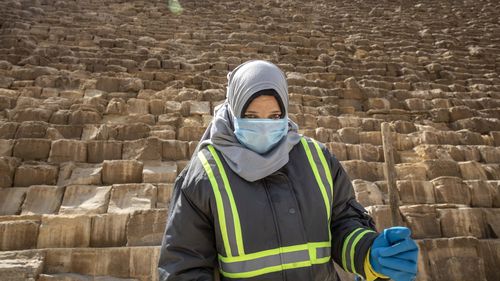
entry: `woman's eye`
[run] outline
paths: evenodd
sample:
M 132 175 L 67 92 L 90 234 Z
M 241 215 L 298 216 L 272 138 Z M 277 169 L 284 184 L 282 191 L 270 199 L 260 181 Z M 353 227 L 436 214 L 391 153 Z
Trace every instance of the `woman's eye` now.
M 281 115 L 277 114 L 273 116 L 272 119 L 280 119 L 281 117 Z

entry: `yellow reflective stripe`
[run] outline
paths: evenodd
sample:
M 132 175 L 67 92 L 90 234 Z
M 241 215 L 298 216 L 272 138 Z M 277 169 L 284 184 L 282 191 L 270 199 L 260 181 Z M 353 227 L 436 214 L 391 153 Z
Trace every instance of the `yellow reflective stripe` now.
M 367 233 L 375 231 L 369 230 L 368 229 L 363 231 L 359 234 L 357 236 L 353 242 L 353 243 L 351 246 L 350 252 L 351 260 L 351 266 L 353 273 L 357 274 L 355 267 L 354 258 L 354 252 L 357 244 L 363 236 L 364 237 Z
M 238 213 L 232 192 L 227 175 L 220 159 L 213 146 L 209 144 L 208 148 L 213 157 L 215 161 L 222 178 L 230 203 L 231 210 L 234 222 L 234 231 L 236 236 L 237 250 L 239 255 L 244 255 L 244 249 L 241 228 L 240 221 Z
M 203 166 L 206 172 L 212 187 L 215 197 L 218 216 L 219 221 L 220 225 L 220 228 L 222 235 L 225 251 L 228 256 L 232 256 L 229 243 L 226 225 L 225 218 L 224 208 L 223 208 L 221 195 L 219 190 L 218 185 L 213 172 L 205 156 L 202 151 L 198 151 L 198 157 L 202 163 Z
M 264 257 L 278 254 L 283 253 L 299 251 L 308 249 L 308 244 L 299 244 L 301 245 L 296 245 L 271 249 L 253 253 L 235 257 L 224 257 L 220 255 L 219 254 L 219 259 L 222 261 L 230 263 L 231 262 L 245 261 Z
M 287 269 L 289 269 L 305 267 L 311 266 L 311 262 L 309 261 L 305 261 L 303 262 L 299 262 L 280 265 L 264 268 L 257 270 L 241 273 L 228 273 L 221 270 L 221 274 L 229 278 L 249 278 L 269 273 L 281 271 Z
M 317 166 L 314 160 L 312 155 L 308 144 L 305 138 L 301 138 L 301 142 L 304 148 L 309 162 L 314 174 L 315 178 L 317 182 L 320 187 L 320 190 L 323 197 L 327 214 L 328 221 L 330 221 L 330 206 L 328 196 L 326 192 L 326 189 L 320 176 L 318 170 Z
M 324 155 L 318 143 L 313 139 L 311 139 L 313 142 L 320 159 L 329 184 L 331 195 L 332 193 L 332 202 L 333 200 L 333 182 L 331 172 L 327 163 Z
M 347 271 L 346 257 L 346 250 L 349 243 L 352 237 L 355 233 L 360 231 L 363 228 L 358 228 L 354 230 L 347 236 L 347 237 L 344 241 L 342 251 L 342 264 L 343 268 Z

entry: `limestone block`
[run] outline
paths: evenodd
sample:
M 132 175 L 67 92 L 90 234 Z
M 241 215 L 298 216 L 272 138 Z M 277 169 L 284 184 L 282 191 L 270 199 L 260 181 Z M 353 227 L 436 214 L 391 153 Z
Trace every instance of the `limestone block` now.
M 486 163 L 500 163 L 500 147 L 482 146 L 480 146 L 479 149 L 481 155 L 482 161 L 484 161 Z
M 130 261 L 129 265 L 130 271 L 130 277 L 135 278 L 142 280 L 158 280 L 158 275 L 157 264 L 159 259 L 160 253 L 160 249 L 159 245 L 154 247 L 134 247 L 130 248 Z
M 37 280 L 37 277 L 42 273 L 44 266 L 44 254 L 42 251 L 32 250 L 27 250 L 23 251 L 12 251 L 0 252 L 0 260 L 2 261 L 0 264 L 0 276 L 2 276 L 2 280 L 10 281 L 14 281 L 29 280 L 27 281 Z
M 161 245 L 166 225 L 167 217 L 167 209 L 153 209 L 151 210 L 136 211 L 130 215 L 130 218 L 127 224 L 127 246 L 150 246 Z
M 170 201 L 172 196 L 174 184 L 172 183 L 162 183 L 157 185 L 157 197 L 156 208 L 159 208 L 168 209 L 170 205 Z
M 90 163 L 100 163 L 106 160 L 117 160 L 122 159 L 122 142 L 116 141 L 89 141 L 87 144 L 87 161 Z
M 377 146 L 381 146 L 382 144 L 382 137 L 381 132 L 377 131 L 372 131 L 368 132 L 360 132 L 359 135 L 359 143 L 364 144 L 371 144 Z
M 132 124 L 120 125 L 119 125 L 115 127 L 114 138 L 117 140 L 135 140 L 145 138 L 149 136 L 150 128 L 147 124 L 141 123 L 130 123 Z
M 64 187 L 51 186 L 47 185 L 36 185 L 30 187 L 27 192 L 25 200 L 23 205 L 21 215 L 41 214 L 56 214 L 61 204 L 64 192 Z
M 4 122 L 0 123 L 0 139 L 13 139 L 15 138 L 15 134 L 19 125 L 17 124 L 19 123 L 11 122 Z
M 465 106 L 457 106 L 449 108 L 450 117 L 450 121 L 453 122 L 462 119 L 470 118 L 477 114 L 469 107 Z
M 112 77 L 100 77 L 97 81 L 96 85 L 96 89 L 99 90 L 107 92 L 118 92 L 119 87 L 120 83 L 120 79 Z
M 46 132 L 48 127 L 48 124 L 44 122 L 38 121 L 27 121 L 22 123 L 21 123 L 16 132 L 16 137 L 17 139 L 24 138 L 43 138 L 46 136 Z
M 143 176 L 143 182 L 148 183 L 161 183 L 174 182 L 177 176 L 177 163 L 173 162 L 148 161 L 144 163 Z
M 144 99 L 137 99 L 134 98 L 127 100 L 127 111 L 132 114 L 149 114 L 149 101 Z
M 473 161 L 468 161 L 466 162 L 459 162 L 458 164 L 460 169 L 461 175 L 461 177 L 465 180 L 485 180 L 489 179 L 485 171 L 480 163 Z
M 93 247 L 116 247 L 125 246 L 127 242 L 126 231 L 126 226 L 129 218 L 129 214 L 103 214 L 101 215 L 97 215 L 92 217 L 92 224 L 90 246 Z
M 408 205 L 406 206 L 400 206 L 400 210 L 403 216 L 404 220 L 408 226 L 412 231 L 412 236 L 414 239 L 429 238 L 434 238 L 441 237 L 441 232 L 440 225 L 438 219 L 438 215 L 437 211 L 435 207 L 431 205 Z
M 87 147 L 85 142 L 74 140 L 60 139 L 62 140 L 56 140 L 52 142 L 50 154 L 48 161 L 50 162 L 57 163 L 72 161 L 77 162 L 86 162 L 87 158 Z
M 192 115 L 210 115 L 211 113 L 210 108 L 210 102 L 208 101 L 188 101 L 189 109 L 189 114 Z
M 485 164 L 481 166 L 486 174 L 486 175 L 489 180 L 500 180 L 500 165 L 496 164 Z
M 13 153 L 14 157 L 22 158 L 24 161 L 29 160 L 47 160 L 49 153 L 51 145 L 51 141 L 47 139 L 18 139 L 15 143 Z
M 490 193 L 492 197 L 492 207 L 497 208 L 499 208 L 500 206 L 500 181 L 488 181 L 488 185 L 490 189 Z
M 349 160 L 347 161 L 341 161 L 341 163 L 347 173 L 352 180 L 357 179 L 361 179 L 369 181 L 374 182 L 378 180 L 384 179 L 383 163 L 370 162 L 366 162 L 361 160 Z
M 364 160 L 368 162 L 379 162 L 383 161 L 383 152 L 382 148 L 366 143 L 358 145 L 354 145 L 348 144 L 346 145 L 347 155 L 348 159 L 354 160 L 357 159 Z
M 96 124 L 101 123 L 102 117 L 99 113 L 94 111 L 80 110 L 76 110 L 71 112 L 68 118 L 68 124 L 73 125 Z
M 28 108 L 24 109 L 16 109 L 12 110 L 11 120 L 16 122 L 35 121 L 41 121 L 48 122 L 50 117 L 52 114 L 52 110 L 41 108 Z
M 161 160 L 161 154 L 162 144 L 158 138 L 152 137 L 148 137 L 150 138 L 131 141 L 127 141 L 123 142 L 123 148 L 122 155 L 123 159 L 144 160 Z
M 456 209 L 452 208 L 450 209 L 438 209 L 439 216 L 441 225 L 441 229 L 443 237 L 473 236 L 477 238 L 487 238 L 487 230 L 485 222 L 483 218 L 483 213 L 482 209 L 474 208 L 458 208 Z
M 111 186 L 101 186 L 79 185 L 73 185 L 66 187 L 63 200 L 59 210 L 59 214 L 99 214 L 106 213 L 108 206 L 111 189 Z
M 490 133 L 490 134 L 493 139 L 493 144 L 494 146 L 499 147 L 500 145 L 500 131 L 493 131 L 491 132 Z
M 178 138 L 179 140 L 188 141 L 195 141 L 200 140 L 204 133 L 206 129 L 206 127 L 201 126 L 198 126 L 194 127 L 180 127 L 178 130 Z
M 440 177 L 431 181 L 434 186 L 435 190 L 436 202 L 439 203 L 462 204 L 467 205 L 471 205 L 471 193 L 469 188 L 464 183 L 461 178 L 453 177 Z
M 51 165 L 40 163 L 32 164 L 24 163 L 17 168 L 15 173 L 14 180 L 14 185 L 18 187 L 25 187 L 33 185 L 44 185 L 42 184 L 51 185 L 55 185 L 57 182 L 58 171 L 58 167 Z
M 490 189 L 491 189 L 490 185 L 487 181 L 477 180 L 469 180 L 463 182 L 469 187 L 471 196 L 471 207 L 492 207 L 493 202 L 493 198 Z
M 188 142 L 184 141 L 174 140 L 166 140 L 162 141 L 162 160 L 172 161 L 188 159 L 188 150 L 189 152 Z
M 355 144 L 359 143 L 359 140 L 360 128 L 348 127 L 347 128 L 343 128 L 338 130 L 339 135 L 342 141 L 342 142 L 346 143 Z
M 143 163 L 135 160 L 106 160 L 103 162 L 102 181 L 104 184 L 123 183 L 137 183 L 142 182 Z
M 343 92 L 342 96 L 346 99 L 363 99 L 364 94 L 362 89 L 360 85 L 359 85 L 354 77 L 351 77 L 343 81 L 346 87 L 346 88 Z
M 24 201 L 26 196 L 27 188 L 0 188 L 0 216 L 12 215 L 16 215 L 20 214 L 22 205 Z
M 498 266 L 500 263 L 500 240 L 496 239 L 494 240 L 479 240 L 480 254 L 484 261 L 485 275 L 487 281 L 493 281 L 498 279 Z
M 478 239 L 471 237 L 459 237 L 448 239 L 428 239 L 420 241 L 419 245 L 424 254 L 423 260 L 426 264 L 426 269 L 428 276 L 432 276 L 431 280 L 436 281 L 461 280 L 485 280 L 484 267 L 483 261 L 479 253 L 478 244 Z
M 36 248 L 39 224 L 35 221 L 25 220 L 19 220 L 15 221 L 8 221 L 0 222 L 0 235 L 3 239 L 0 239 L 0 251 L 7 251 L 18 250 L 31 249 Z
M 70 178 L 66 182 L 67 185 L 100 185 L 102 176 L 102 168 L 98 165 L 79 164 L 73 168 L 71 174 Z
M 344 144 L 340 142 L 328 142 L 330 143 L 325 143 L 326 148 L 327 147 L 331 154 L 332 154 L 340 161 L 348 160 L 347 155 L 347 153 L 346 144 Z
M 324 128 L 337 130 L 340 129 L 340 123 L 338 118 L 334 116 L 318 116 L 318 126 L 320 127 L 324 127 Z
M 137 210 L 145 210 L 150 209 L 155 207 L 157 199 L 157 190 L 155 186 L 151 184 L 114 184 L 112 190 L 108 209 L 108 213 L 122 214 L 131 213 Z
M 89 247 L 91 223 L 91 217 L 84 215 L 73 216 L 61 215 L 53 216 L 55 215 L 44 215 L 40 226 L 37 244 L 37 248 L 62 248 L 85 247 Z
M 14 141 L 15 140 L 8 140 L 0 139 L 0 157 L 4 156 L 7 157 L 11 157 L 13 153 Z
M 14 181 L 14 177 L 16 169 L 21 163 L 20 159 L 12 157 L 0 157 L 0 187 L 11 187 Z
M 397 179 L 402 180 L 426 180 L 427 178 L 427 172 L 426 167 L 422 164 L 424 163 L 404 163 L 400 164 L 396 164 L 395 166 L 396 174 Z
M 488 234 L 488 238 L 497 238 L 497 240 L 500 236 L 500 226 L 498 222 L 500 221 L 500 209 L 496 208 L 490 208 L 488 209 L 483 209 L 485 222 L 488 227 L 489 232 Z
M 375 206 L 370 206 L 366 207 L 366 209 L 371 217 L 372 217 L 376 225 L 377 230 L 379 230 L 379 231 L 392 226 L 391 219 L 391 213 L 390 206 L 388 205 L 377 205 Z
M 473 132 L 468 129 L 463 129 L 455 132 L 458 136 L 460 144 L 465 145 L 481 145 L 485 144 L 481 134 L 476 132 Z
M 427 173 L 427 178 L 431 180 L 443 176 L 460 177 L 460 172 L 459 167 L 455 161 L 449 160 L 440 160 L 434 159 L 432 160 L 427 160 L 423 161 L 423 165 L 426 167 Z
M 127 105 L 123 99 L 121 98 L 112 98 L 107 105 L 105 113 L 108 115 L 125 115 L 128 113 L 127 109 L 128 109 Z
M 333 141 L 333 137 L 332 136 L 336 134 L 336 130 L 330 129 L 326 129 L 321 127 L 315 129 L 315 139 L 320 142 L 325 143 Z
M 379 189 L 374 183 L 358 179 L 352 181 L 352 183 L 355 193 L 356 198 L 363 206 L 382 205 L 384 204 L 383 199 L 383 194 Z
M 137 92 L 143 89 L 144 88 L 144 84 L 142 80 L 138 78 L 122 78 L 119 85 L 119 92 Z
M 399 196 L 402 203 L 407 204 L 432 204 L 436 202 L 434 191 L 434 186 L 431 182 L 427 181 L 411 180 L 401 180 L 397 182 L 397 187 L 399 192 Z

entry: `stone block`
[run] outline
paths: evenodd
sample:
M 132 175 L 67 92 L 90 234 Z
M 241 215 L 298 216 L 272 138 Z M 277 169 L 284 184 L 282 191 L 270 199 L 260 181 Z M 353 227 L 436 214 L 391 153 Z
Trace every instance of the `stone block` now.
M 174 140 L 165 140 L 163 141 L 162 142 L 162 160 L 171 161 L 183 160 L 188 159 L 188 150 L 189 152 L 188 142 L 184 141 Z
M 44 215 L 40 226 L 37 244 L 37 248 L 66 248 L 89 247 L 90 241 L 91 217 L 84 215 L 72 216 L 60 215 L 54 216 L 48 215 Z
M 124 115 L 128 114 L 128 108 L 126 102 L 121 98 L 112 98 L 107 105 L 105 113 L 108 115 Z
M 343 143 L 355 144 L 359 143 L 360 139 L 359 140 L 360 128 L 348 127 L 347 128 L 343 128 L 338 130 L 338 133 Z
M 317 122 L 319 127 L 323 127 L 329 129 L 337 130 L 340 129 L 340 123 L 337 117 L 333 116 L 318 116 Z
M 354 145 L 348 144 L 346 145 L 347 155 L 348 159 L 353 160 L 357 159 L 364 160 L 368 162 L 378 162 L 383 161 L 383 152 L 382 148 L 366 143 L 358 145 Z
M 486 278 L 485 280 L 489 281 L 493 281 L 498 279 L 498 266 L 500 263 L 500 240 L 496 239 L 494 240 L 480 240 L 479 243 L 480 251 L 480 255 L 484 261 L 485 274 Z
M 500 206 L 500 181 L 496 181 L 495 180 L 491 181 L 488 181 L 488 185 L 490 190 L 490 193 L 492 197 L 492 207 L 497 208 L 499 208 Z
M 481 155 L 481 159 L 486 163 L 500 163 L 500 147 L 484 146 L 479 146 L 479 151 Z
M 366 207 L 366 209 L 371 217 L 372 217 L 376 225 L 376 229 L 380 231 L 384 229 L 392 226 L 391 217 L 391 213 L 390 206 L 388 205 L 378 205 L 374 206 L 370 206 Z
M 59 207 L 60 207 L 64 192 L 64 187 L 51 186 L 47 185 L 36 185 L 30 187 L 27 192 L 25 200 L 23 205 L 21 215 L 42 214 L 54 214 L 58 212 Z
M 368 181 L 373 182 L 384 179 L 383 163 L 370 162 L 366 162 L 361 160 L 350 160 L 346 161 L 342 161 L 341 163 L 348 175 L 351 180 L 358 179 L 362 179 Z
M 131 141 L 127 141 L 123 142 L 123 148 L 122 155 L 123 159 L 144 160 L 160 160 L 162 156 L 161 153 L 162 145 L 161 141 L 157 138 L 153 137 L 148 137 L 150 138 Z
M 127 224 L 127 246 L 152 246 L 161 245 L 167 221 L 167 209 L 153 209 L 151 210 L 136 211 L 130 215 L 130 218 Z
M 119 78 L 109 77 L 100 77 L 97 81 L 96 85 L 96 89 L 99 90 L 107 92 L 118 92 L 119 87 L 120 83 L 120 79 Z
M 112 190 L 108 209 L 108 213 L 122 214 L 131 213 L 137 210 L 145 210 L 155 208 L 157 199 L 157 189 L 154 185 L 150 184 L 114 184 Z
M 487 180 L 488 178 L 486 172 L 481 164 L 477 162 L 473 161 L 469 161 L 465 162 L 460 162 L 458 163 L 461 175 L 461 177 L 465 180 Z
M 108 206 L 111 190 L 111 186 L 101 186 L 79 185 L 73 185 L 66 187 L 63 200 L 59 210 L 59 214 L 99 214 L 106 213 Z
M 172 196 L 174 185 L 173 183 L 162 183 L 157 185 L 157 197 L 156 208 L 160 208 L 167 209 L 170 207 L 170 201 Z
M 492 136 L 493 141 L 493 145 L 497 147 L 499 147 L 500 145 L 500 131 L 494 131 L 490 132 L 490 134 L 491 138 Z M 0 130 L 1 132 L 1 128 Z
M 381 132 L 375 131 L 372 131 L 368 132 L 360 132 L 359 135 L 359 143 L 364 144 L 371 144 L 377 146 L 381 146 L 382 144 L 382 137 Z
M 68 124 L 73 125 L 96 124 L 101 123 L 102 117 L 100 113 L 94 111 L 82 110 L 76 110 L 71 112 L 68 118 Z
M 2 261 L 0 265 L 0 275 L 2 278 L 2 280 L 10 281 L 14 281 L 29 280 L 27 281 L 37 280 L 37 277 L 42 273 L 44 266 L 44 254 L 42 251 L 34 250 L 26 250 L 22 251 L 12 251 L 0 252 L 0 260 Z
M 177 163 L 173 162 L 148 161 L 144 163 L 143 176 L 143 182 L 148 183 L 161 183 L 174 182 L 177 176 Z
M 48 161 L 50 162 L 57 163 L 72 161 L 75 162 L 87 162 L 87 147 L 85 142 L 75 140 L 59 139 L 61 140 L 56 140 L 52 142 L 51 150 Z
M 101 215 L 97 215 L 92 217 L 91 235 L 90 246 L 93 247 L 116 247 L 125 246 L 127 242 L 126 230 L 126 226 L 129 218 L 129 214 L 103 214 Z
M 496 208 L 490 208 L 486 209 L 487 208 L 483 209 L 485 222 L 488 228 L 487 238 L 493 238 L 497 239 L 500 238 L 500 226 L 498 222 L 500 221 L 500 209 Z
M 72 169 L 70 178 L 65 182 L 65 185 L 100 185 L 102 177 L 102 168 L 98 165 L 79 164 Z
M 160 249 L 159 245 L 154 247 L 134 247 L 130 248 L 130 261 L 129 265 L 130 271 L 130 277 L 135 278 L 142 280 L 158 280 L 158 275 L 157 264 L 159 259 L 160 253 Z
M 435 190 L 436 202 L 441 203 L 458 204 L 469 205 L 471 204 L 471 194 L 470 190 L 460 178 L 454 177 L 441 177 L 431 181 L 434 186 Z
M 0 139 L 14 139 L 15 137 L 16 132 L 19 125 L 18 123 L 14 122 L 3 122 L 1 123 L 0 124 Z
M 357 179 L 352 181 L 352 183 L 357 201 L 361 203 L 364 207 L 375 205 L 384 205 L 383 195 L 375 183 Z
M 127 109 L 128 113 L 135 114 L 149 114 L 149 101 L 144 99 L 137 99 L 133 98 L 128 100 L 127 101 Z
M 443 176 L 456 177 L 460 177 L 460 172 L 459 167 L 455 161 L 449 160 L 442 160 L 435 159 L 431 160 L 427 160 L 423 161 L 423 165 L 424 165 L 427 171 L 427 178 L 431 180 Z
M 201 126 L 198 126 L 194 127 L 180 127 L 178 130 L 178 138 L 179 140 L 188 141 L 196 141 L 200 140 L 204 133 L 206 129 L 206 127 Z
M 143 163 L 135 160 L 106 160 L 103 162 L 102 181 L 104 184 L 125 183 L 137 183 L 142 182 Z
M 89 141 L 87 144 L 87 161 L 90 163 L 100 163 L 106 160 L 117 160 L 122 159 L 122 142 L 116 141 Z
M 51 141 L 47 139 L 18 139 L 15 143 L 13 152 L 13 156 L 23 159 L 23 161 L 30 160 L 47 160 L 51 146 Z
M 11 157 L 13 153 L 14 141 L 15 140 L 8 140 L 0 139 L 0 157 Z
M 434 186 L 431 182 L 427 181 L 411 180 L 401 180 L 397 182 L 397 187 L 399 192 L 399 196 L 402 203 L 407 204 L 431 204 L 436 203 L 435 195 L 434 190 Z
M 438 209 L 438 210 L 443 238 L 444 237 L 473 236 L 477 238 L 487 238 L 487 230 L 485 222 L 483 218 L 483 210 L 478 208 L 451 208 L 449 209 Z
M 330 143 L 325 143 L 325 145 L 328 149 L 332 155 L 333 155 L 340 161 L 348 160 L 347 155 L 347 153 L 346 144 L 344 144 L 340 142 L 328 142 Z
M 438 213 L 435 207 L 431 205 L 408 205 L 406 206 L 400 206 L 399 210 L 401 212 L 405 222 L 412 231 L 412 238 L 416 239 L 429 238 L 436 238 L 441 237 L 441 233 L 440 224 L 438 218 Z
M 20 214 L 22 205 L 24 201 L 26 196 L 27 188 L 0 188 L 0 216 L 12 215 L 16 215 Z
M 208 101 L 188 101 L 189 114 L 192 115 L 210 115 L 211 113 L 210 108 L 210 102 Z
M 24 109 L 13 109 L 12 111 L 11 120 L 16 122 L 35 121 L 39 121 L 48 122 L 52 114 L 52 110 L 47 109 L 43 108 L 28 108 Z
M 0 187 L 10 187 L 12 186 L 14 182 L 14 178 L 16 169 L 21 163 L 20 159 L 12 157 L 0 157 Z
M 500 165 L 496 164 L 483 164 L 482 167 L 487 176 L 487 179 L 490 180 L 500 180 Z
M 0 251 L 7 251 L 18 250 L 31 249 L 36 248 L 39 224 L 37 221 L 23 220 L 19 220 L 15 221 L 6 221 L 0 222 L 0 235 L 3 239 L 0 239 Z
M 490 208 L 493 204 L 493 198 L 490 189 L 491 189 L 490 185 L 487 181 L 477 180 L 468 180 L 463 182 L 469 187 L 471 196 L 471 207 L 485 207 Z
M 116 126 L 115 129 L 113 133 L 116 140 L 133 140 L 142 139 L 148 137 L 150 132 L 150 128 L 147 124 L 141 123 L 131 123 L 133 124 L 120 125 Z
M 432 276 L 432 281 L 467 280 L 485 280 L 484 267 L 483 261 L 480 255 L 478 247 L 478 240 L 472 237 L 458 237 L 449 239 L 428 239 L 420 241 L 419 245 L 424 254 L 423 259 L 428 276 Z
M 56 166 L 40 163 L 34 164 L 30 164 L 24 163 L 16 169 L 14 179 L 14 185 L 18 187 L 27 187 L 33 185 L 55 185 L 57 182 L 58 171 L 58 167 Z
M 17 139 L 24 138 L 45 138 L 48 125 L 46 122 L 36 121 L 28 121 L 21 123 L 16 132 L 16 137 Z
M 364 93 L 361 87 L 353 76 L 343 81 L 346 88 L 345 88 L 341 96 L 345 99 L 363 99 L 364 97 Z
M 396 176 L 398 180 L 426 180 L 427 178 L 427 171 L 425 166 L 421 163 L 403 163 L 401 164 L 396 164 L 395 167 L 396 172 Z

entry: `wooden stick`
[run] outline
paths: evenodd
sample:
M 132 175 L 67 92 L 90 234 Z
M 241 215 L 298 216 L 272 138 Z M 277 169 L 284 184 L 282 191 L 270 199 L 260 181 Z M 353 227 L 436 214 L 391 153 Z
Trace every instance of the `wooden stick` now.
M 384 157 L 385 161 L 384 170 L 388 188 L 389 202 L 390 207 L 391 211 L 391 222 L 393 226 L 399 225 L 400 223 L 399 204 L 397 187 L 396 186 L 396 176 L 394 160 L 393 149 L 392 135 L 389 122 L 384 122 L 381 124 L 381 128 L 383 143 Z

